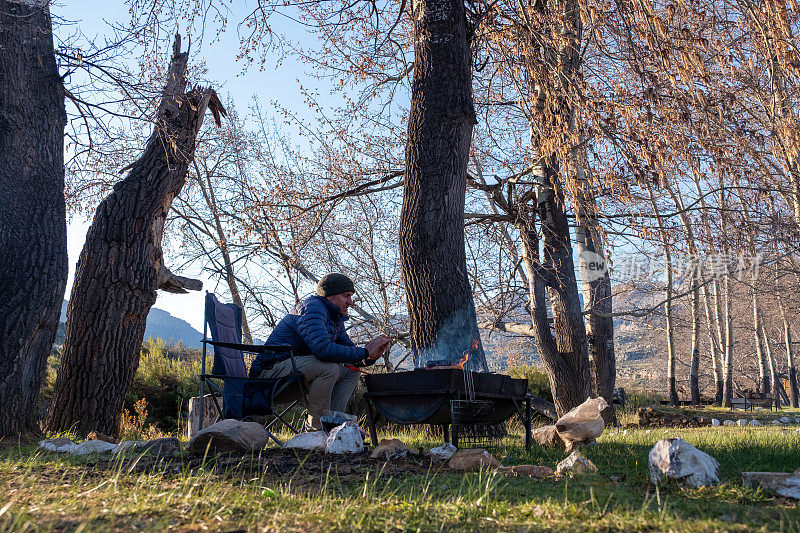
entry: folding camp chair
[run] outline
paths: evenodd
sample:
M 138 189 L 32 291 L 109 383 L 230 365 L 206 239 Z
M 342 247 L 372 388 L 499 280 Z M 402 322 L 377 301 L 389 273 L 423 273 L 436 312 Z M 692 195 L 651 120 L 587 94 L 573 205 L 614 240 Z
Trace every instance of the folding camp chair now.
M 205 385 L 209 387 L 219 420 L 227 418 L 242 420 L 257 416 L 269 416 L 273 417 L 265 427 L 270 438 L 278 444 L 283 445 L 269 430 L 278 421 L 296 433 L 300 431 L 284 418 L 287 412 L 301 400 L 308 406 L 303 375 L 297 370 L 291 345 L 242 345 L 242 310 L 236 304 L 221 304 L 214 294 L 206 292 L 203 346 L 202 371 L 200 377 L 200 412 L 204 412 Z M 288 376 L 277 378 L 252 378 L 248 376 L 243 353 L 270 354 L 274 363 L 291 358 L 293 370 Z M 273 407 L 279 394 L 283 398 L 289 395 L 291 387 L 297 387 L 299 394 L 287 407 L 280 412 Z M 214 362 L 211 374 L 207 374 L 205 365 L 207 345 L 214 346 Z M 218 396 L 222 396 L 222 407 L 218 401 Z M 202 414 L 199 423 L 202 430 Z M 211 339 L 207 338 L 210 329 Z M 223 386 L 217 385 L 220 380 Z

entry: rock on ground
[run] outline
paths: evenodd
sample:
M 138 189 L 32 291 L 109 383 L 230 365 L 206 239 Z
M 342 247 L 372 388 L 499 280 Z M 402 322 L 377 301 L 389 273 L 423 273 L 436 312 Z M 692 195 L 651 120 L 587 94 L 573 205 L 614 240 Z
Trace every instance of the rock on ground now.
M 608 407 L 607 402 L 601 397 L 588 399 L 559 418 L 555 425 L 557 431 L 560 437 L 566 442 L 580 442 L 595 439 L 601 435 L 605 428 L 605 423 L 601 415 L 602 411 Z
M 362 453 L 364 450 L 362 435 L 357 423 L 352 421 L 349 421 L 331 430 L 327 439 L 325 449 L 326 453 L 341 454 L 347 454 Z
M 739 426 L 746 426 L 748 423 L 749 422 L 745 419 L 738 419 L 735 423 Z
M 779 419 L 781 423 L 787 424 L 785 423 L 790 423 L 790 418 L 786 416 L 784 416 Z
M 87 440 L 75 446 L 70 452 L 76 455 L 88 455 L 94 453 L 103 453 L 112 452 L 116 447 L 116 445 L 102 440 Z
M 746 486 L 755 487 L 759 486 L 779 496 L 797 500 L 800 499 L 800 469 L 792 473 L 762 472 L 742 472 L 743 481 Z
M 452 443 L 446 443 L 439 447 L 431 448 L 430 453 L 431 457 L 436 460 L 442 462 L 447 461 L 456 453 L 457 449 Z
M 147 445 L 148 441 L 134 440 L 123 440 L 114 448 L 113 453 L 115 454 L 131 452 L 140 452 Z
M 246 422 L 230 419 L 226 419 L 201 430 L 192 437 L 187 445 L 187 450 L 193 455 L 203 455 L 208 447 L 209 453 L 242 453 L 258 451 L 264 448 L 268 438 L 266 430 L 259 424 L 255 422 Z
M 286 448 L 302 449 L 307 450 L 324 450 L 325 448 L 328 436 L 325 431 L 319 431 L 299 433 L 284 443 L 283 447 Z
M 557 464 L 556 471 L 555 470 L 556 476 L 560 477 L 580 475 L 588 474 L 597 472 L 597 468 L 592 462 L 577 451 L 574 451 L 566 458 Z
M 547 425 L 533 430 L 532 435 L 533 441 L 543 447 L 549 448 L 553 448 L 557 447 L 561 448 L 565 448 L 567 443 L 565 441 L 559 434 L 556 425 Z
M 717 419 L 712 419 L 711 421 L 711 425 L 714 427 L 716 427 L 720 426 L 720 421 Z
M 478 470 L 483 467 L 494 468 L 500 467 L 501 463 L 484 449 L 466 449 L 459 450 L 448 460 L 448 467 L 454 470 L 463 471 L 469 471 Z
M 659 440 L 651 450 L 649 456 L 649 462 L 651 481 L 656 484 L 660 483 L 666 480 L 674 480 L 697 487 L 716 484 L 720 482 L 719 473 L 719 464 L 716 459 L 696 448 L 687 442 L 679 438 Z
M 153 454 L 159 457 L 164 457 L 177 455 L 181 452 L 182 448 L 180 440 L 175 437 L 166 437 L 164 438 L 158 438 L 147 441 L 143 447 L 146 452 Z
M 516 465 L 518 466 L 506 467 L 500 467 L 500 471 L 505 474 L 514 477 L 529 477 L 539 479 L 544 479 L 553 476 L 555 473 L 553 469 L 548 466 L 542 465 Z
M 727 419 L 723 421 L 723 425 L 730 426 L 736 425 L 735 424 L 735 422 L 731 420 Z
M 753 426 L 761 426 L 762 424 L 761 422 L 756 419 L 754 419 L 749 421 L 748 425 Z
M 377 447 L 373 451 L 370 457 L 374 459 L 381 459 L 389 461 L 405 457 L 410 454 L 413 455 L 418 453 L 398 439 L 382 439 Z
M 39 448 L 49 451 L 62 453 L 71 452 L 77 445 L 70 439 L 63 437 L 41 440 L 38 444 Z

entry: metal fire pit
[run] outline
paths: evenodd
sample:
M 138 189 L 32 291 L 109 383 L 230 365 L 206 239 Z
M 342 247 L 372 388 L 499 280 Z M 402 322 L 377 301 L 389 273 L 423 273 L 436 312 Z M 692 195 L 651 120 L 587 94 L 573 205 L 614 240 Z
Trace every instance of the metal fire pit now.
M 373 446 L 378 444 L 375 422 L 376 412 L 391 422 L 399 424 L 427 424 L 441 426 L 447 443 L 452 428 L 452 443 L 458 447 L 459 430 L 464 430 L 466 426 L 501 424 L 517 413 L 526 428 L 526 449 L 529 448 L 529 438 L 531 421 L 531 401 L 527 393 L 527 380 L 512 378 L 502 374 L 471 372 L 473 396 L 468 395 L 464 370 L 456 368 L 438 369 L 434 368 L 384 374 L 370 374 L 365 376 L 367 389 L 365 399 L 368 423 Z

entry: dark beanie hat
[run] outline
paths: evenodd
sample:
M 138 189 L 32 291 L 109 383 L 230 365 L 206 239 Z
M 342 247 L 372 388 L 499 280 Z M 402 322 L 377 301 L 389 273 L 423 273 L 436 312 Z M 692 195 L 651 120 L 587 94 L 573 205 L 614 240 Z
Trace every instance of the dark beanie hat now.
M 332 296 L 348 292 L 355 292 L 354 284 L 352 280 L 346 276 L 339 273 L 329 273 L 322 277 L 318 283 L 316 290 L 316 294 L 323 297 Z

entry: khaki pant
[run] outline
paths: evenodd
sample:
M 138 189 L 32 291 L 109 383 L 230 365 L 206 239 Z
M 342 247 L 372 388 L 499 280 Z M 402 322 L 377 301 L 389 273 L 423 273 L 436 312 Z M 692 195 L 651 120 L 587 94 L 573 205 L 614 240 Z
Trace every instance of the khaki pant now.
M 358 372 L 344 367 L 342 363 L 324 362 L 313 356 L 302 356 L 294 358 L 298 371 L 303 374 L 308 392 L 308 418 L 306 422 L 306 427 L 316 430 L 322 429 L 320 418 L 325 410 L 345 411 L 347 405 L 358 382 L 359 377 Z M 283 377 L 289 375 L 293 370 L 291 358 L 277 363 L 273 367 L 262 372 L 260 377 L 265 378 Z

